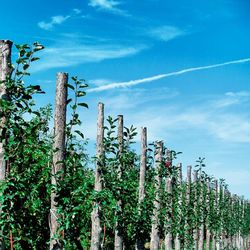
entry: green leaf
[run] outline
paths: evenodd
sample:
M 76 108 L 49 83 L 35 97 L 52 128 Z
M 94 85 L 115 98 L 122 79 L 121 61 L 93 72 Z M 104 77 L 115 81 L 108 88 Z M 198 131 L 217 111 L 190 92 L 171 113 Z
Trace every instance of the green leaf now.
M 39 57 L 33 57 L 31 60 L 31 62 L 36 61 L 40 59 Z
M 73 90 L 75 90 L 75 87 L 72 85 L 67 83 L 67 84 L 64 85 Z
M 87 104 L 85 103 L 80 103 L 77 105 L 87 108 L 89 108 Z

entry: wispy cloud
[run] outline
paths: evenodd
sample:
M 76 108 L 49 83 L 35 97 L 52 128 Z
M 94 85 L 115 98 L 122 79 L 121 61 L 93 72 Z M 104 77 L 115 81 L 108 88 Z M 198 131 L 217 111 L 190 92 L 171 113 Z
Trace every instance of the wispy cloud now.
M 249 101 L 250 99 L 250 92 L 246 91 L 242 91 L 238 92 L 227 92 L 223 98 L 214 101 L 214 105 L 218 108 L 228 108 L 233 106 L 234 105 L 238 105 Z
M 38 23 L 38 26 L 42 29 L 46 30 L 50 30 L 56 25 L 62 24 L 64 22 L 71 17 L 69 15 L 65 16 L 57 15 L 59 16 L 53 16 L 49 22 L 42 21 Z
M 162 26 L 150 30 L 148 33 L 150 36 L 156 39 L 164 41 L 168 41 L 176 38 L 177 37 L 181 36 L 186 34 L 186 32 L 177 27 L 173 26 Z
M 166 88 L 160 88 L 154 87 L 149 90 L 141 88 L 125 89 L 120 89 L 116 91 L 107 92 L 101 97 L 101 101 L 105 103 L 109 114 L 114 115 L 121 113 L 126 117 L 128 124 L 133 124 L 137 127 L 145 126 L 148 127 L 148 137 L 150 141 L 167 138 L 171 140 L 185 134 L 189 139 L 202 137 L 210 140 L 214 139 L 219 142 L 225 143 L 250 143 L 250 120 L 249 113 L 250 99 L 245 102 L 240 102 L 229 108 L 218 108 L 218 102 L 227 98 L 227 92 L 224 95 L 191 97 L 192 102 L 185 102 L 181 93 L 177 91 Z M 231 96 L 246 92 L 231 92 Z
M 127 12 L 117 7 L 120 5 L 120 2 L 113 0 L 90 0 L 89 5 L 90 6 L 96 8 L 98 8 L 100 10 L 108 11 L 113 13 L 116 14 L 127 16 L 129 16 Z
M 89 85 L 102 86 L 106 84 L 108 84 L 114 81 L 110 80 L 111 79 L 93 79 L 88 81 Z
M 244 59 L 230 61 L 222 63 L 205 66 L 196 67 L 190 68 L 185 69 L 169 73 L 156 75 L 154 76 L 140 79 L 127 81 L 125 82 L 117 82 L 94 88 L 90 89 L 89 88 L 89 92 L 96 92 L 113 89 L 118 88 L 132 87 L 133 86 L 144 83 L 149 82 L 155 81 L 164 78 L 180 75 L 191 72 L 209 69 L 221 67 L 234 64 L 245 63 L 250 61 L 250 58 L 246 58 Z
M 119 6 L 119 2 L 112 0 L 90 0 L 90 1 L 89 5 L 93 7 L 98 7 L 106 9 L 112 9 L 116 7 L 118 4 Z
M 74 16 L 79 15 L 81 12 L 81 10 L 76 8 L 72 10 L 73 13 L 69 15 L 64 16 L 62 15 L 52 16 L 50 19 L 50 21 L 42 21 L 38 22 L 38 26 L 42 29 L 47 30 L 51 30 L 55 27 L 53 26 L 59 25 L 63 23 L 67 20 L 73 17 Z
M 71 42 L 67 44 L 54 44 L 54 46 L 46 48 L 40 55 L 41 61 L 33 66 L 33 72 L 45 70 L 53 68 L 64 67 L 68 67 L 81 64 L 83 63 L 98 62 L 109 59 L 113 59 L 125 57 L 134 55 L 134 54 L 138 53 L 146 47 L 142 46 L 124 46 L 115 44 L 99 45 L 82 44 Z

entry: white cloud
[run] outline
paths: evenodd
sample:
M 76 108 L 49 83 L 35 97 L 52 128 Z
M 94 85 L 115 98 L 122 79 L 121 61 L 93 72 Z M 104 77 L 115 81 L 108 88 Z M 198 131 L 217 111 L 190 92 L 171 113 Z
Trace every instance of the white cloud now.
M 214 106 L 218 108 L 229 108 L 236 105 L 240 105 L 240 104 L 248 102 L 250 98 L 250 92 L 244 91 L 240 91 L 242 92 L 229 92 L 225 93 L 225 95 L 221 98 L 214 101 Z
M 51 17 L 51 18 L 50 22 L 48 22 L 42 21 L 38 23 L 38 26 L 43 29 L 46 30 L 50 30 L 56 25 L 62 24 L 64 22 L 71 17 L 68 15 L 69 16 L 64 16 L 58 15 L 60 16 L 55 16 Z
M 72 10 L 77 14 L 80 14 L 82 11 L 79 9 L 76 8 Z
M 177 27 L 173 26 L 162 26 L 150 30 L 148 33 L 150 36 L 156 39 L 162 40 L 163 41 L 167 41 L 171 40 L 175 38 L 186 34 L 185 31 L 182 30 Z
M 91 79 L 93 80 L 89 80 L 88 82 L 90 86 L 92 85 L 99 86 L 97 87 L 102 86 L 108 84 L 114 81 L 110 80 L 111 79 Z
M 113 0 L 90 0 L 89 5 L 90 6 L 96 8 L 100 10 L 108 11 L 112 13 L 124 16 L 129 16 L 129 14 L 125 11 L 118 8 L 118 7 L 120 4 L 120 2 Z
M 250 143 L 250 118 L 248 113 L 243 110 L 240 105 L 241 112 L 234 109 L 219 109 L 217 104 L 221 99 L 225 98 L 225 95 L 210 98 L 204 95 L 202 103 L 199 96 L 199 102 L 194 100 L 192 104 L 186 105 L 183 102 L 171 104 L 171 98 L 175 98 L 180 95 L 177 91 L 174 91 L 167 88 L 151 88 L 150 91 L 147 89 L 121 89 L 117 91 L 110 92 L 101 99 L 106 105 L 108 112 L 112 114 L 116 114 L 121 113 L 125 115 L 129 122 L 137 127 L 145 126 L 148 127 L 149 140 L 154 141 L 160 138 L 170 138 L 174 135 L 183 134 L 185 130 L 190 135 L 196 135 L 199 133 L 206 137 L 210 137 L 222 142 L 237 143 Z
M 77 15 L 81 14 L 81 10 L 76 8 L 72 10 L 73 12 L 72 14 L 64 16 L 62 15 L 52 16 L 48 22 L 44 21 L 42 21 L 38 22 L 38 26 L 42 29 L 47 30 L 51 30 L 53 29 L 55 25 L 59 25 L 63 23 L 67 20 Z
M 117 88 L 121 88 L 130 87 L 143 83 L 155 81 L 160 79 L 184 74 L 190 72 L 198 71 L 208 69 L 216 68 L 234 64 L 245 63 L 250 61 L 250 58 L 244 58 L 246 59 L 241 59 L 217 64 L 207 65 L 209 66 L 204 66 L 189 68 L 169 73 L 161 74 L 150 77 L 148 77 L 140 79 L 132 80 L 124 82 L 118 82 L 107 84 L 107 85 L 94 88 L 90 89 L 89 92 L 96 92 L 113 89 Z
M 130 56 L 140 52 L 140 51 L 146 47 L 140 46 L 125 46 L 113 44 L 107 45 L 94 45 L 73 43 L 69 42 L 68 44 L 56 44 L 52 47 L 49 47 L 42 51 L 40 56 L 42 61 L 33 66 L 33 72 L 54 68 L 63 67 L 67 67 L 82 64 L 82 63 L 99 62 L 103 60 L 110 59 L 120 58 Z
M 242 91 L 238 92 L 228 92 L 227 91 L 226 96 L 235 97 L 250 97 L 250 92 L 246 91 Z
M 93 7 L 99 7 L 105 9 L 110 9 L 110 10 L 115 8 L 118 4 L 119 6 L 119 2 L 111 0 L 90 0 L 90 1 L 89 5 Z

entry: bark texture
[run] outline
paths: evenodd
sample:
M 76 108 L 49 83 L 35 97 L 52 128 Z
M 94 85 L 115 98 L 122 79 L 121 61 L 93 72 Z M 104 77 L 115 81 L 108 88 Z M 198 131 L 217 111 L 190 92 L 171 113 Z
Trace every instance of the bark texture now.
M 198 198 L 197 191 L 197 186 L 198 172 L 196 171 L 194 171 L 193 181 L 194 191 L 194 200 L 195 198 L 194 207 L 194 211 L 197 211 L 197 202 Z M 198 230 L 196 226 L 193 231 L 194 247 L 195 250 L 199 249 L 198 248 Z
M 217 210 L 218 204 L 218 182 L 219 181 L 215 180 L 215 191 L 214 189 L 215 193 L 215 197 L 214 206 Z M 217 237 L 216 232 L 213 231 L 212 234 L 212 250 L 216 250 L 216 245 Z
M 207 218 L 206 225 L 206 250 L 210 250 L 210 246 L 211 236 L 210 227 L 208 219 Z M 209 215 L 210 211 L 210 183 L 211 182 L 207 181 L 207 193 L 206 200 L 207 212 Z
M 191 187 L 192 177 L 191 179 L 192 170 L 192 166 L 188 165 L 190 166 L 187 166 L 187 183 L 186 194 L 186 198 L 185 203 L 186 201 L 186 206 L 189 210 L 190 208 L 190 203 Z M 188 216 L 186 216 L 185 221 L 185 234 L 187 235 L 191 233 L 191 227 L 190 223 L 192 223 L 188 220 Z M 185 237 L 184 240 L 184 249 L 188 249 L 188 248 L 190 244 L 190 240 Z M 189 211 L 186 212 L 189 213 Z
M 138 201 L 139 213 L 141 213 L 141 208 L 140 210 L 141 203 L 143 203 L 145 196 L 145 178 L 146 172 L 147 154 L 147 129 L 146 127 L 142 127 L 141 130 L 141 150 L 140 167 L 139 186 L 139 196 Z M 136 244 L 136 248 L 137 250 L 141 250 L 145 249 L 144 246 L 144 241 L 142 238 L 138 238 Z
M 8 98 L 8 94 L 6 88 L 6 79 L 11 76 L 12 69 L 11 68 L 11 56 L 12 42 L 8 40 L 0 40 L 0 100 L 5 99 L 3 98 Z M 6 139 L 0 140 L 0 181 L 3 181 L 6 177 L 7 172 L 6 171 L 6 167 L 7 165 L 5 160 L 4 159 L 4 155 L 5 153 L 4 148 L 6 141 L 9 138 L 4 138 Z M 1 105 L 0 108 L 0 136 L 2 136 L 2 132 L 6 122 L 6 117 L 3 115 L 1 115 Z M 5 249 L 4 245 L 4 241 L 0 237 L 0 250 L 4 250 Z M 0 213 L 2 212 L 1 203 L 0 205 Z
M 172 193 L 172 182 L 171 178 L 168 178 L 167 181 L 166 185 L 167 187 L 167 194 L 169 198 L 170 196 L 169 202 L 169 207 L 171 211 L 167 214 L 167 219 L 166 217 L 167 223 L 167 224 L 165 236 L 165 249 L 171 250 L 173 249 L 173 245 L 172 240 L 173 240 L 172 231 L 172 220 L 171 216 L 172 212 L 172 197 L 171 199 Z
M 155 183 L 155 192 L 154 209 L 152 219 L 151 237 L 150 248 L 152 250 L 158 250 L 159 248 L 160 243 L 159 226 L 159 213 L 161 206 L 160 197 L 159 190 L 160 192 L 161 181 L 160 170 L 162 162 L 163 147 L 163 143 L 162 141 L 158 141 L 156 142 L 155 159 L 155 166 L 157 173 Z
M 102 191 L 102 178 L 101 174 L 103 165 L 104 149 L 104 142 L 103 144 L 104 136 L 104 104 L 102 103 L 98 103 L 98 108 L 97 129 L 97 148 L 96 156 L 97 158 L 95 176 L 95 191 L 98 192 Z M 93 210 L 91 216 L 92 223 L 91 238 L 91 250 L 99 250 L 101 247 L 101 241 L 100 237 L 101 233 L 100 209 L 100 204 L 96 202 L 95 202 L 93 206 Z
M 120 162 L 118 166 L 118 179 L 121 180 L 122 176 L 122 161 L 123 145 L 123 117 L 124 116 L 120 115 L 118 117 L 118 136 L 117 134 L 118 141 L 118 145 L 119 149 L 118 156 L 120 160 Z M 122 235 L 119 234 L 118 226 L 119 222 L 116 224 L 115 235 L 115 240 L 114 249 L 117 250 L 122 250 L 123 248 L 123 239 Z M 117 203 L 118 206 L 121 211 L 122 209 L 122 202 L 120 199 Z
M 181 217 L 182 210 L 181 212 L 182 204 L 182 187 L 181 189 L 182 185 L 182 165 L 180 162 L 177 167 L 178 169 L 178 177 L 177 177 L 178 179 L 177 184 L 179 188 L 180 186 L 180 193 L 179 191 L 177 199 L 178 207 L 178 212 L 180 215 Z M 181 245 L 180 236 L 179 232 L 177 232 L 175 238 L 175 250 L 179 250 L 181 249 Z M 181 221 L 178 221 L 178 223 L 181 223 Z
M 56 187 L 57 185 L 58 178 L 63 178 L 64 175 L 58 176 L 58 172 L 62 172 L 64 170 L 65 150 L 65 140 L 66 118 L 66 111 L 67 93 L 67 89 L 66 84 L 68 81 L 68 74 L 64 73 L 57 73 L 56 97 L 55 104 L 54 129 L 54 142 L 53 147 L 54 151 L 53 158 L 52 174 L 51 179 L 51 184 Z M 57 205 L 55 200 L 56 196 L 56 192 L 52 192 L 51 195 L 50 223 L 50 235 L 51 239 L 50 246 L 50 250 L 55 249 L 63 249 L 59 240 L 58 234 L 58 230 L 59 226 L 58 218 L 60 218 L 60 214 L 57 213 Z
M 11 54 L 12 42 L 8 40 L 0 40 L 0 99 L 3 99 L 8 98 L 8 94 L 6 90 L 6 79 L 11 76 L 12 69 L 11 68 Z M 6 175 L 6 163 L 4 159 L 4 146 L 5 140 L 1 141 L 0 142 L 0 181 L 5 179 Z M 0 136 L 2 133 L 2 131 L 5 126 L 6 121 L 6 117 L 0 115 Z M 1 106 L 0 108 L 0 114 L 1 112 Z

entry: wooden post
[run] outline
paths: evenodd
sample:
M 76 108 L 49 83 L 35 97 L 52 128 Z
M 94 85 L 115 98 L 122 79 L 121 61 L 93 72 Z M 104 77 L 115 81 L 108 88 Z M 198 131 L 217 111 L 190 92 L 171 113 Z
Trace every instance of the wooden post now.
M 214 189 L 215 195 L 214 204 L 214 208 L 216 211 L 217 214 L 218 204 L 218 182 L 219 181 L 215 180 L 215 191 Z M 217 233 L 218 232 L 213 231 L 212 238 L 212 250 L 216 250 Z
M 166 221 L 167 219 L 167 225 L 165 235 L 165 249 L 171 250 L 173 249 L 173 245 L 172 240 L 173 240 L 172 231 L 172 180 L 169 176 L 169 178 L 167 178 L 167 184 L 166 182 L 167 187 L 168 203 L 168 205 L 170 209 L 170 211 L 168 211 Z
M 166 156 L 167 160 L 168 168 L 169 166 L 170 171 L 168 172 L 166 178 L 165 189 L 167 196 L 167 200 L 168 210 L 166 215 L 166 219 L 165 236 L 165 240 L 164 245 L 165 243 L 165 249 L 172 250 L 173 248 L 173 244 L 172 225 L 173 221 L 172 220 L 173 207 L 172 192 L 172 178 L 170 170 L 171 171 L 172 171 L 172 152 L 171 150 L 167 150 Z
M 141 207 L 140 207 L 144 200 L 145 196 L 145 179 L 146 173 L 147 155 L 147 129 L 146 127 L 142 127 L 141 130 L 141 150 L 140 167 L 139 186 L 138 204 L 139 214 L 141 214 Z M 139 250 L 143 250 L 144 248 L 144 240 L 139 237 L 137 240 L 136 245 L 136 249 Z
M 0 40 L 0 100 L 5 99 L 3 98 L 8 98 L 8 94 L 6 88 L 6 82 L 7 78 L 11 76 L 12 69 L 11 68 L 11 56 L 12 42 L 8 40 Z M 4 155 L 5 153 L 4 148 L 7 138 L 0 140 L 0 182 L 4 180 L 5 180 L 7 173 L 6 174 L 6 169 L 7 165 L 5 160 L 4 159 Z M 1 115 L 0 120 L 0 136 L 2 136 L 2 130 L 4 129 L 6 122 L 6 117 L 3 115 Z M 0 236 L 0 250 L 2 250 L 5 248 L 3 239 Z M 2 213 L 2 206 L 0 203 L 0 213 Z M 1 112 L 1 106 L 0 108 L 0 114 Z M 1 232 L 0 232 L 1 235 L 3 233 Z
M 180 162 L 177 167 L 178 173 L 177 180 L 177 184 L 175 185 L 179 186 L 177 188 L 181 190 L 180 193 L 178 189 L 178 191 L 177 204 L 178 213 L 180 214 L 180 217 L 182 216 L 182 198 L 182 165 Z M 179 232 L 177 232 L 175 238 L 175 250 L 179 250 L 181 249 L 181 245 L 180 236 Z M 179 227 L 181 227 L 181 220 L 178 220 L 181 218 L 179 218 L 177 218 Z
M 190 166 L 187 166 L 187 172 L 186 195 L 186 200 L 187 214 L 185 216 L 185 235 L 189 235 L 191 230 L 190 220 L 189 218 L 190 208 L 190 204 L 191 188 L 191 184 L 192 180 L 191 176 L 192 172 L 192 166 L 188 165 Z M 190 247 L 190 240 L 187 240 L 185 236 L 184 239 L 184 248 L 187 249 Z
M 161 205 L 160 198 L 160 194 L 159 194 L 161 183 L 160 168 L 161 168 L 163 152 L 163 143 L 162 141 L 158 141 L 156 142 L 155 157 L 155 168 L 157 173 L 155 183 L 155 192 L 154 209 L 152 219 L 151 237 L 150 248 L 152 250 L 158 250 L 159 248 L 160 241 L 159 228 L 159 214 Z
M 208 213 L 206 217 L 206 250 L 210 250 L 210 242 L 211 238 L 210 225 L 209 217 L 210 209 L 210 183 L 208 180 L 206 184 L 207 186 L 207 194 L 206 199 L 207 213 Z
M 53 161 L 51 177 L 51 184 L 55 189 L 57 185 L 58 178 L 63 178 L 63 174 L 60 176 L 58 176 L 58 172 L 64 171 L 65 166 L 64 162 L 65 158 L 65 140 L 66 118 L 67 89 L 68 74 L 64 73 L 57 73 L 56 97 L 55 104 L 54 129 L 54 142 L 53 147 L 54 151 L 53 156 Z M 57 205 L 55 200 L 56 198 L 56 192 L 52 190 L 51 194 L 51 198 L 50 221 L 50 235 L 51 239 L 50 246 L 50 250 L 55 249 L 63 249 L 59 240 L 57 236 L 58 232 L 59 224 L 58 219 L 60 216 L 57 212 Z
M 104 151 L 104 142 L 103 144 L 104 136 L 104 104 L 99 102 L 98 106 L 98 110 L 97 129 L 97 149 L 96 156 L 97 158 L 95 176 L 95 191 L 98 192 L 102 191 L 101 169 L 103 167 L 104 161 L 103 163 Z M 101 246 L 100 235 L 101 235 L 101 231 L 100 210 L 100 205 L 98 202 L 94 202 L 93 206 L 93 210 L 91 216 L 92 223 L 91 240 L 91 250 L 99 250 Z
M 9 96 L 8 95 L 5 82 L 6 82 L 7 78 L 11 76 L 12 69 L 11 66 L 11 56 L 12 42 L 8 40 L 0 40 L 0 99 L 5 99 Z M 6 175 L 6 162 L 4 159 L 4 145 L 6 140 L 1 140 L 0 143 L 0 181 L 5 179 Z M 0 135 L 2 135 L 2 131 L 5 126 L 6 121 L 6 117 L 2 116 L 0 118 Z M 1 111 L 1 106 L 0 108 L 0 113 Z
M 198 199 L 197 190 L 197 186 L 198 172 L 196 171 L 194 171 L 193 181 L 194 195 L 194 208 L 195 218 L 197 221 L 197 205 Z M 195 228 L 193 230 L 194 249 L 197 250 L 198 248 L 198 232 L 197 225 L 195 225 Z
M 122 156 L 123 150 L 123 117 L 124 116 L 120 115 L 118 117 L 118 144 L 119 150 L 118 155 L 120 161 Z M 123 238 L 121 234 L 120 236 L 118 229 L 117 229 L 119 221 L 116 225 L 115 234 L 115 240 L 114 249 L 117 250 L 122 250 L 123 248 Z M 121 179 L 122 175 L 122 167 L 121 162 L 119 162 L 118 169 L 118 179 Z M 117 203 L 118 206 L 121 211 L 122 208 L 122 202 L 120 199 Z
M 204 211 L 205 210 L 201 209 L 200 214 L 200 222 L 201 220 L 198 230 L 198 250 L 203 250 L 204 248 L 204 217 Z M 204 191 L 204 184 L 201 179 L 199 180 L 200 190 L 201 190 L 200 195 L 198 199 L 199 205 L 200 208 L 202 203 L 203 204 L 205 202 Z

